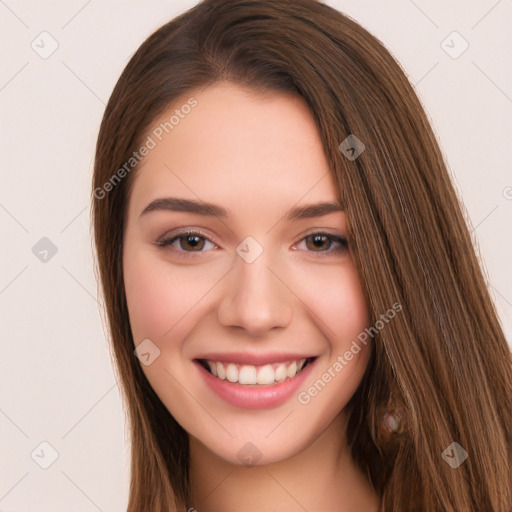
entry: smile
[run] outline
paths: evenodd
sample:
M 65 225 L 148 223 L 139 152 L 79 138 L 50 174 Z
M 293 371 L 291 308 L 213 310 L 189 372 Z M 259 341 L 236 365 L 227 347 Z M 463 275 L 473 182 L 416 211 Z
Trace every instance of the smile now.
M 199 360 L 203 367 L 213 375 L 219 379 L 243 385 L 259 385 L 264 386 L 275 385 L 288 379 L 292 379 L 306 367 L 310 363 L 313 358 L 304 358 L 299 360 L 269 364 L 259 365 L 239 364 L 227 362 L 207 360 Z
M 228 357 L 217 356 L 220 360 L 215 360 L 213 356 L 194 360 L 200 375 L 207 386 L 216 395 L 233 406 L 246 409 L 269 409 L 280 406 L 290 400 L 311 374 L 317 357 L 301 357 L 290 359 L 282 357 L 281 361 L 270 362 L 273 358 L 248 358 L 260 364 L 248 364 L 249 360 L 236 362 L 242 358 Z

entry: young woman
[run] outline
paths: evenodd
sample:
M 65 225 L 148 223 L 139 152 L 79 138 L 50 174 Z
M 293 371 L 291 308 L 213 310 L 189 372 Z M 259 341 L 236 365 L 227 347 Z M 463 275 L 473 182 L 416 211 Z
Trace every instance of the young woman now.
M 205 0 L 153 33 L 136 52 L 122 74 L 107 105 L 98 140 L 93 181 L 93 223 L 99 270 L 115 359 L 129 418 L 132 465 L 128 512 L 198 511 L 511 512 L 512 359 L 486 286 L 438 144 L 419 101 L 399 65 L 379 41 L 351 19 L 315 0 Z

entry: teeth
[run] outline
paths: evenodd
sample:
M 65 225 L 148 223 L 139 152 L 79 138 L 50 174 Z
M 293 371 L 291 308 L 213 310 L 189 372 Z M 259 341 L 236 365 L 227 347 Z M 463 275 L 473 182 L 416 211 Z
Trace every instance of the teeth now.
M 285 365 L 279 365 L 274 372 L 274 377 L 277 382 L 280 382 L 286 379 L 287 375 L 287 370 Z
M 293 377 L 297 372 L 297 364 L 294 360 L 288 368 L 287 371 L 287 376 L 289 377 Z
M 230 363 L 227 367 L 226 372 L 226 379 L 233 383 L 238 382 L 238 369 L 235 364 Z
M 219 362 L 215 363 L 212 364 L 216 364 L 217 375 L 220 379 L 224 380 L 226 378 L 226 374 L 225 369 L 223 364 Z
M 266 385 L 273 384 L 275 379 L 274 378 L 274 370 L 270 364 L 268 364 L 259 369 L 258 373 L 257 374 L 257 383 L 261 385 Z
M 283 363 L 266 364 L 262 366 L 246 365 L 240 365 L 232 363 L 224 363 L 217 361 L 206 361 L 208 367 L 213 375 L 222 380 L 227 380 L 233 383 L 237 383 L 245 385 L 272 385 L 283 381 L 288 378 L 294 378 L 303 368 L 307 359 L 300 359 L 302 360 Z
M 239 384 L 252 385 L 257 384 L 257 372 L 255 366 L 242 366 L 239 371 L 238 380 Z
M 212 374 L 215 376 L 217 376 L 217 363 L 213 362 L 208 362 L 208 365 Z

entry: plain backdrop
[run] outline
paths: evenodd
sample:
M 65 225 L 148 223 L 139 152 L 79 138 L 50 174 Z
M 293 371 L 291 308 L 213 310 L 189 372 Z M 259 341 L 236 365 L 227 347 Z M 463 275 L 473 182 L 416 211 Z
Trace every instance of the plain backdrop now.
M 0 512 L 123 511 L 127 505 L 129 456 L 122 408 L 98 306 L 89 224 L 90 188 L 95 141 L 106 101 L 129 58 L 147 36 L 177 14 L 194 5 L 197 1 L 119 1 L 108 0 L 36 1 L 0 0 L 1 50 L 0 60 L 1 162 L 0 217 L 3 241 L 0 286 L 2 356 L 0 360 L 1 399 L 0 404 Z M 328 3 L 351 16 L 378 37 L 400 62 L 429 114 L 458 191 L 467 208 L 468 219 L 488 274 L 488 279 L 509 343 L 512 337 L 512 277 L 509 270 L 512 251 L 512 80 L 512 37 L 512 2 L 508 0 L 392 0 L 333 0 Z

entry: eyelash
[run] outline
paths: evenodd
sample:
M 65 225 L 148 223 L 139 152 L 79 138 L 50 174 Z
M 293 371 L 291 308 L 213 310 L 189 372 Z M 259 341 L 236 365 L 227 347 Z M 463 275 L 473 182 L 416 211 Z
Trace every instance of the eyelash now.
M 331 245 L 329 249 L 318 251 L 307 251 L 305 252 L 318 253 L 318 257 L 325 257 L 340 252 L 346 252 L 348 249 L 348 242 L 346 238 L 323 232 L 313 232 L 302 238 L 299 242 L 303 241 L 310 237 L 319 236 L 324 236 L 329 238 L 332 242 L 341 244 L 337 249 L 331 250 Z M 158 246 L 164 248 L 171 245 L 176 241 L 187 237 L 188 236 L 196 236 L 205 240 L 215 245 L 208 237 L 199 231 L 191 230 L 186 230 L 170 237 L 164 238 L 154 243 Z M 175 249 L 176 253 L 180 253 L 180 257 L 189 257 L 193 258 L 202 253 L 207 252 L 202 250 L 198 251 L 188 251 L 180 249 Z

